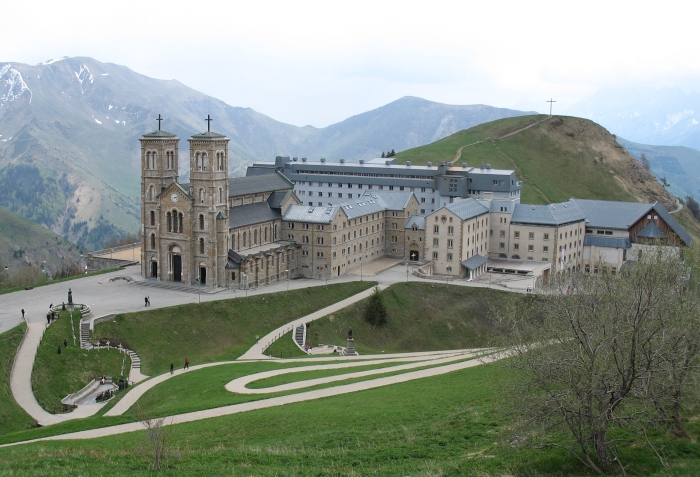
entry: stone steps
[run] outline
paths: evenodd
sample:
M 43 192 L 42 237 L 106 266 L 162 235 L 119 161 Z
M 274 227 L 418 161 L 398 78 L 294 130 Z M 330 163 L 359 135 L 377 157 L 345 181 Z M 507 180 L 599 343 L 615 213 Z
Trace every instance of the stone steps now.
M 305 343 L 304 342 L 304 338 L 305 324 L 304 326 L 303 324 L 297 327 L 296 326 L 294 338 L 299 347 L 303 348 Z
M 138 286 L 160 288 L 169 290 L 186 292 L 196 294 L 200 293 L 205 294 L 215 294 L 224 291 L 224 288 L 206 287 L 207 286 L 199 287 L 176 282 L 166 282 L 149 279 L 143 279 L 141 280 L 135 280 L 129 284 Z

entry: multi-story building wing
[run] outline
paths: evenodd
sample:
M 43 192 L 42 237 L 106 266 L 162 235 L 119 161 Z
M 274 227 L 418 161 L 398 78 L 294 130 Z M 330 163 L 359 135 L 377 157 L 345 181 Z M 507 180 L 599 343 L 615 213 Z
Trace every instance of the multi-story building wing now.
M 510 222 L 510 246 L 508 252 L 509 258 L 548 262 L 552 263 L 559 270 L 578 270 L 582 261 L 583 239 L 586 218 L 582 211 L 571 201 L 561 203 L 544 205 L 516 204 Z
M 300 161 L 294 158 L 278 156 L 274 162 L 262 162 L 254 164 L 247 169 L 247 176 L 265 175 L 276 171 L 282 173 L 292 181 L 297 195 L 305 205 L 320 206 L 332 204 L 334 200 L 354 200 L 366 190 L 372 192 L 413 192 L 419 201 L 419 214 L 428 214 L 458 199 L 478 196 L 489 197 L 519 198 L 522 182 L 516 180 L 515 171 L 493 169 L 490 165 L 482 163 L 479 167 L 468 167 L 465 162 L 458 166 L 444 162 L 434 166 L 430 163 L 425 166 L 412 165 L 409 161 L 402 165 L 396 164 L 394 159 L 377 159 L 369 161 L 347 162 L 308 161 L 304 158 Z

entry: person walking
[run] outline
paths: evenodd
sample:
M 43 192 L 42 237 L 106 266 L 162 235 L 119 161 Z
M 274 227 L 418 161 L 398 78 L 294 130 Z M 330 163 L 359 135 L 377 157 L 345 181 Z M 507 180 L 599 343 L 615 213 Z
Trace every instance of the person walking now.
M 185 357 L 184 364 L 184 368 L 182 369 L 189 369 L 189 360 L 186 358 Z
M 21 309 L 22 317 L 24 320 L 25 316 L 25 310 L 23 309 Z
M 174 366 L 172 361 L 170 364 L 170 374 L 172 375 L 174 372 Z
M 144 306 L 147 307 L 148 305 L 148 297 L 145 297 L 144 300 Z

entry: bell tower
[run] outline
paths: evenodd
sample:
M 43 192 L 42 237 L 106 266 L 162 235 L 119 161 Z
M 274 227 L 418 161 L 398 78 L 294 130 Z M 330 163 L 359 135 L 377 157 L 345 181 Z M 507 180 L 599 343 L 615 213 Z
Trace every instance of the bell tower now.
M 163 119 L 159 113 L 158 119 L 158 130 L 145 134 L 140 138 L 141 148 L 141 251 L 142 277 L 155 278 L 160 276 L 158 268 L 161 263 L 158 244 L 158 226 L 160 211 L 158 196 L 166 187 L 178 180 L 178 150 L 179 138 L 174 134 L 161 130 L 161 123 Z
M 224 283 L 224 277 L 218 277 L 218 262 L 226 260 L 227 250 L 220 250 L 217 241 L 217 215 L 228 216 L 228 192 L 229 188 L 228 169 L 228 149 L 229 137 L 211 131 L 211 119 L 208 115 L 207 120 L 207 132 L 194 135 L 188 139 L 190 146 L 190 194 L 194 198 L 193 231 L 192 236 L 195 253 L 194 254 L 192 276 L 196 278 L 201 285 L 216 286 L 218 282 Z

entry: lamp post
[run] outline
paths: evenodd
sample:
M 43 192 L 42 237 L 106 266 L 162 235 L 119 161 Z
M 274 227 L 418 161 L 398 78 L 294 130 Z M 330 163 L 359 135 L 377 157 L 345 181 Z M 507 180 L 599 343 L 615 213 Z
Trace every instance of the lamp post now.
M 195 279 L 198 284 L 198 303 L 201 304 L 201 281 L 199 277 L 198 277 Z

